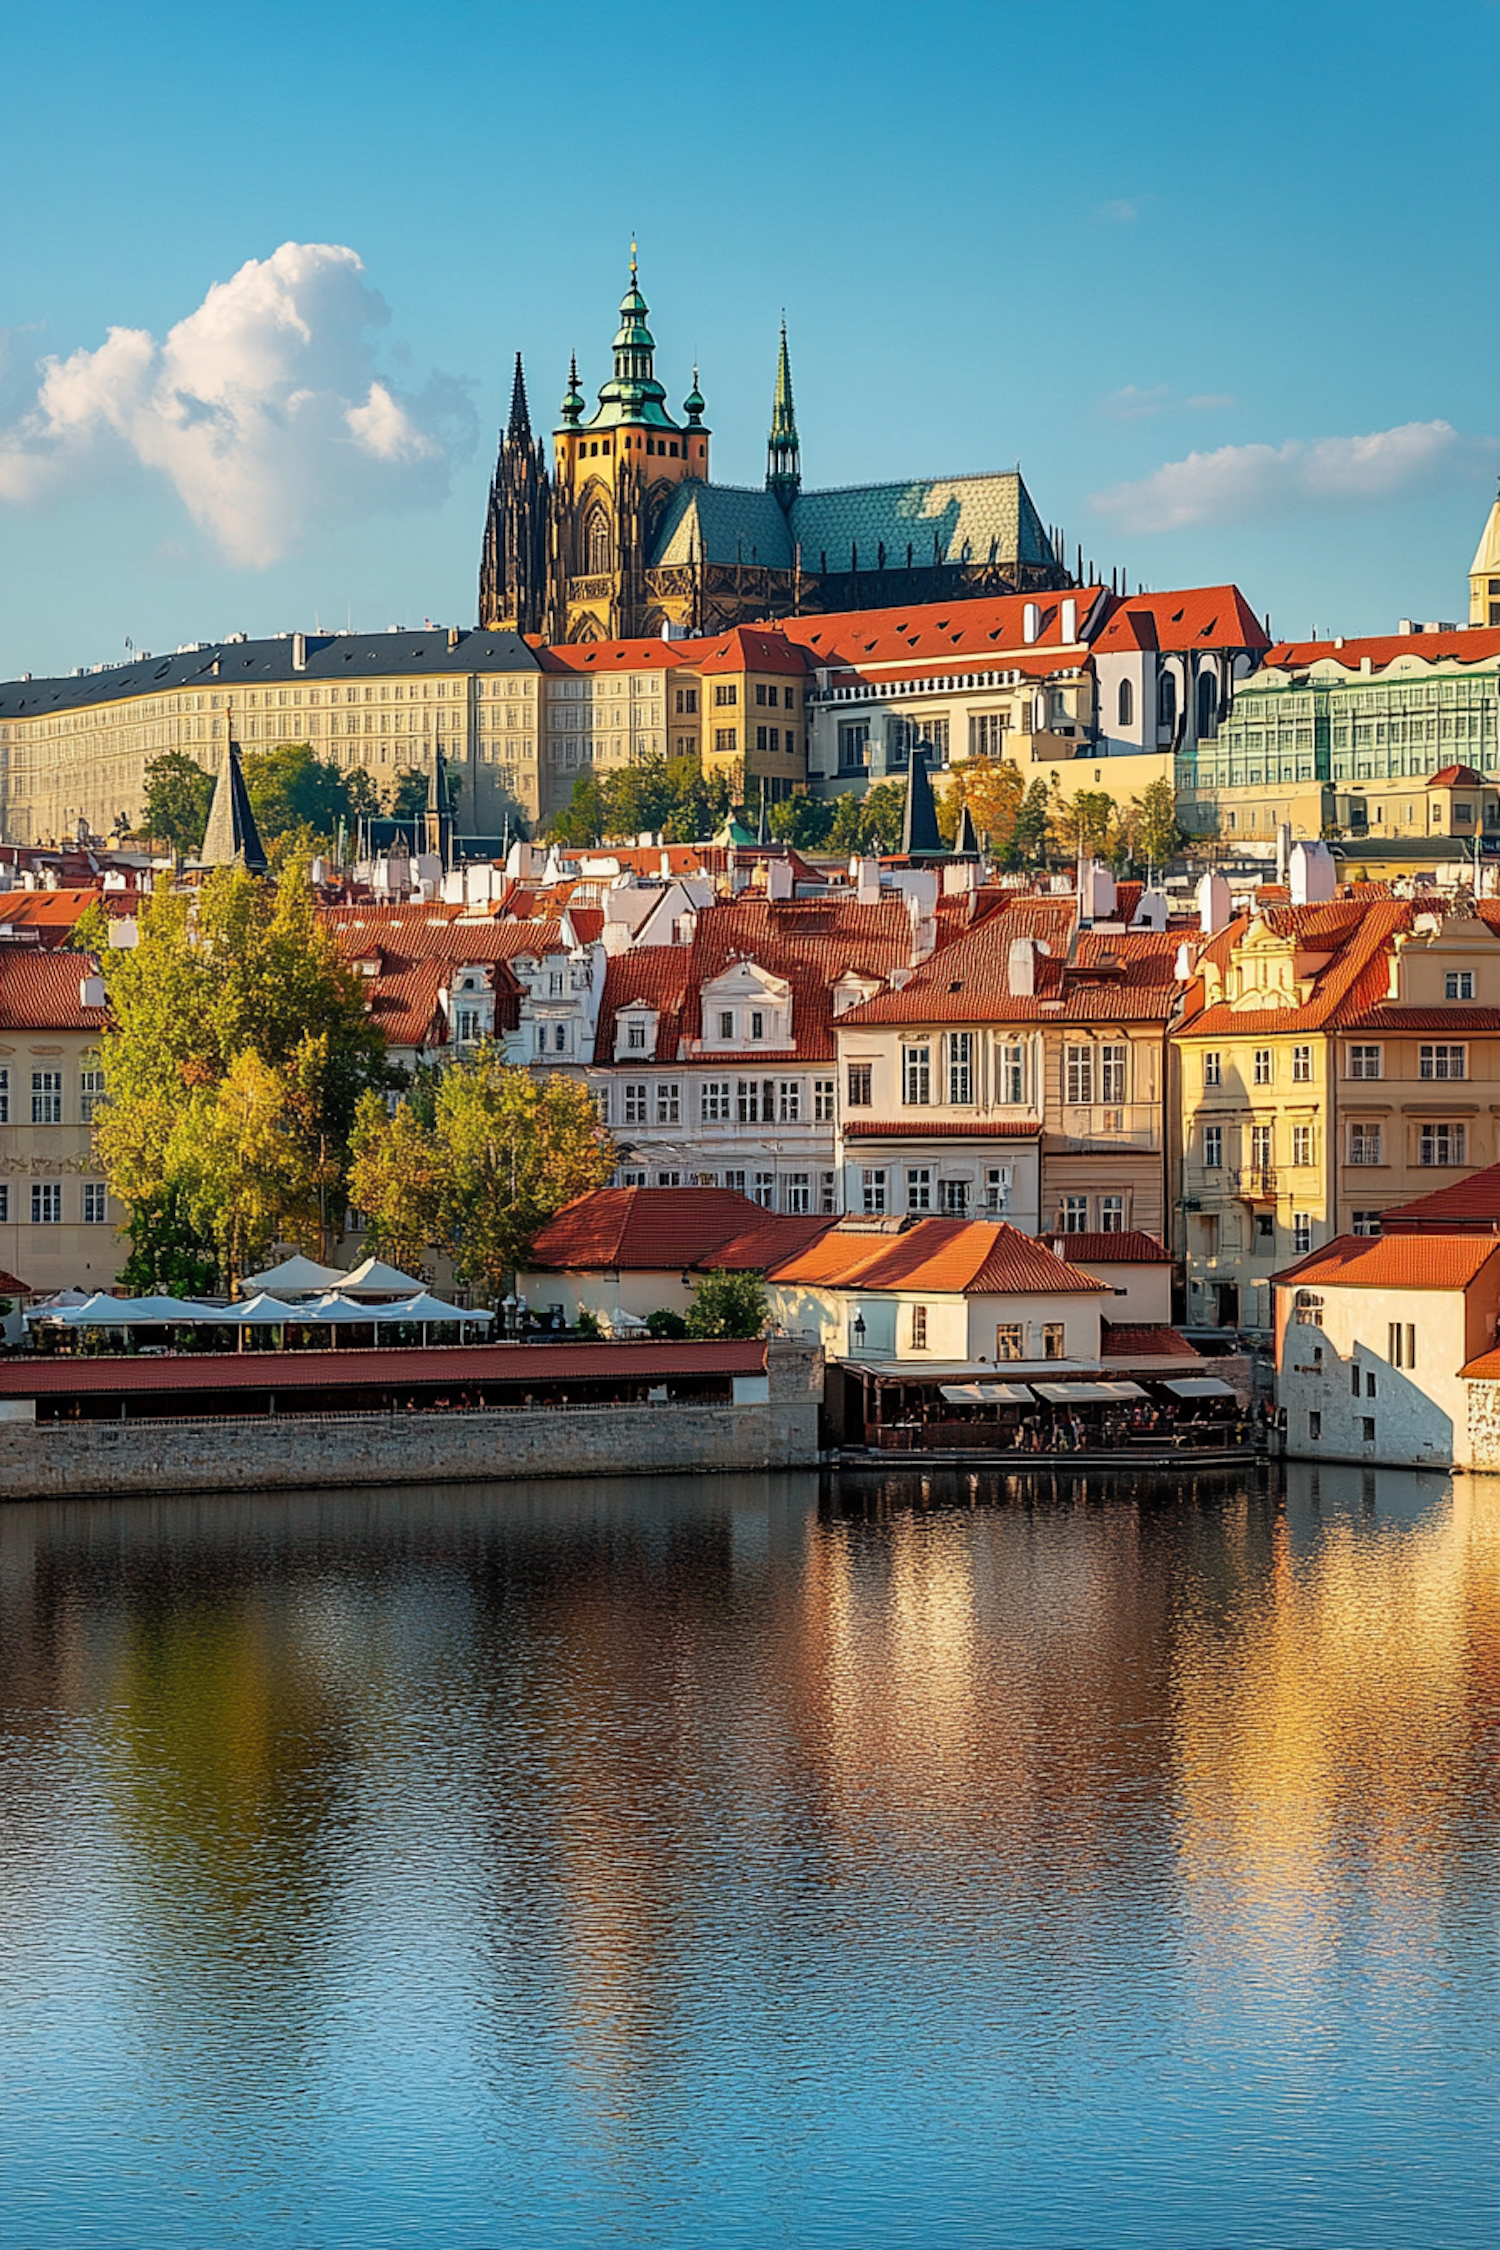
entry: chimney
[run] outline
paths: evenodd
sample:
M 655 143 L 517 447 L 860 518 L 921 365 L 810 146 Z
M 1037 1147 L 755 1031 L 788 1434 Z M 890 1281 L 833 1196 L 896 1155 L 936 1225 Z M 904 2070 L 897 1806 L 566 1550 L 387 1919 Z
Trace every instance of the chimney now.
M 1016 937 L 1009 945 L 1007 959 L 1007 988 L 1012 996 L 1033 996 L 1035 992 L 1035 945 L 1031 937 Z
M 1039 637 L 1040 629 L 1040 606 L 1035 602 L 1029 601 L 1024 604 L 1022 626 L 1024 642 L 1029 645 L 1035 643 Z
M 1204 874 L 1196 888 L 1201 932 L 1206 936 L 1216 935 L 1228 926 L 1231 910 L 1231 896 L 1228 882 L 1222 874 L 1212 871 Z
M 1413 621 L 1409 618 L 1401 618 L 1398 623 L 1398 635 L 1405 637 L 1409 637 L 1413 635 L 1416 629 Z
M 767 896 L 772 901 L 793 899 L 793 871 L 789 860 L 785 858 L 773 858 L 766 862 Z
M 102 1009 L 107 1002 L 103 978 L 96 974 L 88 974 L 79 979 L 79 1006 L 84 1009 Z
M 291 634 L 291 664 L 294 672 L 303 672 L 306 668 L 306 634 L 299 631 Z
M 1078 637 L 1078 609 L 1076 599 L 1068 597 L 1062 601 L 1060 616 L 1060 636 L 1063 643 L 1068 644 L 1076 642 Z
M 447 647 L 450 652 L 457 648 L 460 636 L 459 628 L 451 625 L 447 630 Z
M 878 860 L 873 858 L 860 858 L 852 870 L 856 876 L 856 902 L 861 905 L 878 905 L 880 898 L 880 873 Z
M 1192 949 L 1188 940 L 1184 939 L 1178 945 L 1174 961 L 1174 980 L 1179 983 L 1186 983 L 1193 975 Z

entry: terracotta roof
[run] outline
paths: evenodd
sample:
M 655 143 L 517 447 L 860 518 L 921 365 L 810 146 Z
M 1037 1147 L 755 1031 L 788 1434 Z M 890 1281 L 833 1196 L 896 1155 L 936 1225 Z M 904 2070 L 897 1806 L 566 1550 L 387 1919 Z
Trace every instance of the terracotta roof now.
M 1432 1229 L 1489 1231 L 1500 1230 L 1500 1164 L 1496 1164 L 1401 1206 L 1392 1207 L 1381 1214 L 1382 1235 L 1401 1234 Z
M 1177 1330 L 1169 1326 L 1112 1322 L 1106 1319 L 1101 1321 L 1100 1358 L 1133 1359 L 1168 1357 L 1195 1360 L 1202 1356 Z
M 1393 1033 L 1450 1032 L 1486 1033 L 1500 1031 L 1500 1008 L 1458 1004 L 1423 1006 L 1408 1004 L 1390 1003 L 1365 1010 L 1357 1019 L 1357 1029 L 1389 1031 Z
M 1095 651 L 1131 644 L 1140 627 L 1121 625 L 1122 614 L 1133 620 L 1150 619 L 1157 648 L 1175 651 L 1214 646 L 1264 650 L 1271 646 L 1264 627 L 1236 585 L 1226 585 L 1138 595 L 1123 599 L 1093 643 Z
M 1363 659 L 1369 657 L 1372 670 L 1379 670 L 1399 656 L 1413 656 L 1430 661 L 1456 658 L 1464 662 L 1487 661 L 1500 655 L 1500 629 L 1469 627 L 1438 634 L 1422 633 L 1344 640 L 1341 645 L 1331 641 L 1278 642 L 1268 647 L 1264 660 L 1266 668 L 1303 669 L 1315 662 L 1331 662 L 1350 672 L 1359 673 Z
M 1468 764 L 1450 764 L 1438 770 L 1426 782 L 1426 787 L 1473 787 L 1485 785 L 1485 777 L 1479 770 Z
M 1273 1277 L 1276 1287 L 1309 1287 L 1328 1286 L 1450 1291 L 1467 1289 L 1490 1259 L 1500 1255 L 1500 1239 L 1490 1235 L 1421 1233 L 1374 1237 L 1340 1236 Z
M 1102 588 L 1079 588 L 1067 594 L 1015 595 L 788 618 L 779 627 L 788 640 L 801 644 L 813 664 L 846 664 L 861 670 L 872 665 L 920 663 L 968 668 L 985 661 L 1035 659 L 1038 651 L 1076 645 L 1061 642 L 1062 602 L 1073 601 L 1080 636 L 1102 594 Z M 1038 637 L 1029 644 L 1024 637 L 1024 612 L 1033 601 L 1040 612 Z M 1040 659 L 1045 669 L 1055 669 L 1056 655 Z
M 1500 1348 L 1495 1348 L 1466 1363 L 1460 1371 L 1463 1378 L 1481 1380 L 1500 1380 Z
M 84 1006 L 80 999 L 80 982 L 100 973 L 94 956 L 67 950 L 0 945 L 0 1030 L 46 1030 L 99 1031 L 106 1025 L 105 1008 Z
M 1139 1229 L 1113 1233 L 1088 1233 L 1050 1236 L 1054 1247 L 1076 1264 L 1156 1264 L 1169 1265 L 1173 1262 L 1170 1254 L 1159 1240 Z
M 533 1266 L 557 1270 L 644 1271 L 718 1267 L 759 1272 L 804 1248 L 835 1223 L 831 1218 L 772 1214 L 734 1191 L 712 1188 L 629 1188 L 603 1188 L 564 1207 L 534 1238 L 529 1259 Z
M 0 1269 L 0 1293 L 11 1297 L 32 1295 L 31 1286 L 6 1269 Z
M 856 1227 L 833 1227 L 804 1252 L 771 1271 L 772 1281 L 792 1285 L 857 1288 L 863 1291 L 926 1289 L 949 1295 L 1108 1293 L 1109 1285 L 1056 1257 L 1046 1246 L 1008 1224 L 930 1218 L 917 1221 L 898 1235 L 874 1237 Z
M 378 964 L 374 974 L 360 978 L 368 1014 L 390 1047 L 422 1049 L 447 1045 L 450 1029 L 438 996 L 449 987 L 455 968 L 468 963 L 486 967 L 495 1000 L 496 1031 L 516 1028 L 522 990 L 506 963 L 519 954 L 563 949 L 558 923 L 498 924 L 489 918 L 465 916 L 461 909 L 426 905 L 336 907 L 325 912 L 346 962 Z
M 1286 1034 L 1359 1024 L 1389 990 L 1388 955 L 1395 933 L 1410 926 L 1415 911 L 1412 902 L 1376 899 L 1331 901 L 1316 908 L 1274 908 L 1260 918 L 1275 935 L 1294 938 L 1310 952 L 1331 954 L 1328 964 L 1316 972 L 1311 998 L 1293 1007 L 1246 1010 L 1224 1001 L 1184 1017 L 1175 1037 L 1247 1036 L 1264 1033 Z M 1222 967 L 1250 927 L 1241 921 L 1215 941 L 1214 957 Z
M 1066 955 L 1075 912 L 1073 899 L 1023 899 L 989 917 L 924 962 L 900 989 L 884 992 L 840 1019 L 843 1024 L 1019 1022 L 1102 1023 L 1169 1020 L 1179 995 L 1174 965 L 1180 940 L 1174 933 L 1083 934 L 1070 965 Z M 1010 944 L 1024 936 L 1040 938 L 1053 950 L 1034 959 L 1034 994 L 1013 994 L 1009 988 Z

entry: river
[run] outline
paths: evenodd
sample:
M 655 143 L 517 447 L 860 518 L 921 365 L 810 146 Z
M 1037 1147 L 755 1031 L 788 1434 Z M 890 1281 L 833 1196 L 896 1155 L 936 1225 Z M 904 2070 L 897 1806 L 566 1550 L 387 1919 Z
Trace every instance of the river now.
M 1500 2235 L 1498 1908 L 1500 1893 L 1500 1482 L 1298 1466 L 1276 1476 L 964 1478 L 790 1476 L 0 1507 L 0 2207 L 7 2250 L 520 2250 L 1104 2246 L 1487 2245 Z

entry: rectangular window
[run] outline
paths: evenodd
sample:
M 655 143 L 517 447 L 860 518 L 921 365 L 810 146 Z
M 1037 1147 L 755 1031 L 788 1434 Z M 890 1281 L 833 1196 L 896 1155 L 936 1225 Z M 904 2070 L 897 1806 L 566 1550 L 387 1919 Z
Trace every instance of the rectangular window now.
M 926 1106 L 931 1101 L 931 1050 L 929 1045 L 904 1046 L 902 1050 L 903 1074 L 903 1101 L 908 1106 Z
M 1461 1045 L 1423 1044 L 1419 1051 L 1419 1075 L 1422 1080 L 1456 1081 L 1465 1079 L 1466 1048 Z
M 630 1022 L 627 1026 L 627 1050 L 634 1052 L 644 1052 L 646 1045 L 646 1026 L 639 1022 Z
M 862 772 L 868 769 L 870 724 L 867 720 L 839 723 L 837 740 L 838 769 L 840 773 Z
M 1357 1236 L 1373 1238 L 1381 1235 L 1381 1214 L 1379 1210 L 1357 1209 L 1352 1212 L 1352 1231 Z
M 1065 1357 L 1065 1328 L 1062 1322 L 1043 1324 L 1042 1330 L 1043 1360 L 1057 1360 Z
M 1127 1098 L 1127 1071 L 1128 1049 L 1125 1044 L 1107 1044 L 1100 1049 L 1100 1098 L 1103 1103 L 1123 1103 Z
M 1302 1255 L 1310 1251 L 1312 1247 L 1312 1219 L 1309 1213 L 1293 1213 L 1293 1254 Z
M 9 1068 L 0 1068 L 0 1125 L 8 1125 L 10 1121 L 10 1087 Z
M 1124 1199 L 1122 1195 L 1106 1195 L 1100 1198 L 1100 1232 L 1107 1234 L 1119 1234 L 1124 1232 Z
M 1304 1125 L 1299 1125 L 1292 1128 L 1292 1162 L 1294 1167 L 1307 1167 L 1313 1163 L 1312 1147 L 1312 1127 Z
M 1321 1439 L 1321 1427 L 1322 1419 L 1320 1411 L 1310 1411 L 1308 1417 L 1308 1433 L 1310 1441 L 1317 1441 Z
M 850 1063 L 847 1072 L 847 1100 L 850 1108 L 872 1106 L 872 1065 L 868 1063 Z
M 60 1125 L 62 1121 L 62 1075 L 60 1071 L 36 1070 L 32 1072 L 32 1125 Z
M 714 749 L 717 754 L 734 754 L 737 748 L 737 729 L 733 727 L 721 727 L 714 730 Z
M 1203 1084 L 1205 1089 L 1216 1089 L 1222 1086 L 1222 1057 L 1218 1051 L 1208 1051 L 1203 1054 Z
M 834 1121 L 836 1102 L 836 1082 L 831 1079 L 818 1079 L 813 1082 L 814 1121 L 825 1123 Z
M 887 1210 L 887 1172 L 883 1169 L 863 1169 L 862 1174 L 862 1209 L 868 1215 L 884 1215 Z
M 1377 1045 L 1355 1045 L 1348 1048 L 1348 1076 L 1352 1079 L 1377 1080 L 1382 1076 L 1382 1048 Z
M 1390 1365 L 1396 1368 L 1410 1370 L 1416 1367 L 1416 1326 L 1410 1323 L 1393 1322 L 1388 1325 L 1388 1358 Z
M 87 1125 L 92 1123 L 96 1103 L 102 1098 L 104 1091 L 104 1075 L 101 1068 L 83 1069 L 80 1074 L 80 1120 Z
M 790 1214 L 807 1214 L 811 1209 L 810 1175 L 806 1173 L 788 1174 L 784 1182 L 783 1211 Z
M 1088 1230 L 1088 1197 L 1083 1194 L 1068 1194 L 1063 1197 L 1061 1207 L 1062 1231 L 1066 1234 L 1085 1234 Z
M 704 1124 L 723 1124 L 731 1121 L 731 1088 L 730 1081 L 704 1081 L 702 1092 L 701 1115 Z
M 767 689 L 765 683 L 756 683 L 755 698 L 758 705 L 764 707 L 767 700 Z M 774 687 L 771 692 L 774 700 L 775 691 Z
M 1474 980 L 1473 971 L 1445 971 L 1445 999 L 1450 1000 L 1472 1001 L 1474 997 Z
M 1223 1128 L 1217 1125 L 1204 1127 L 1202 1136 L 1203 1154 L 1203 1166 L 1207 1169 L 1221 1169 L 1223 1161 Z
M 737 1090 L 737 1122 L 773 1124 L 776 1114 L 776 1098 L 775 1081 L 738 1081 Z
M 82 1215 L 84 1224 L 103 1224 L 107 1222 L 107 1190 L 104 1182 L 84 1182 Z
M 952 1179 L 940 1181 L 940 1206 L 945 1215 L 962 1218 L 967 1214 L 969 1190 L 967 1181 Z
M 1256 1124 L 1250 1128 L 1250 1160 L 1252 1168 L 1258 1171 L 1269 1170 L 1272 1161 L 1273 1139 L 1273 1127 L 1268 1124 Z
M 929 1167 L 909 1167 L 906 1172 L 906 1199 L 908 1212 L 929 1213 L 932 1209 L 932 1175 Z
M 756 727 L 756 742 L 755 746 L 758 752 L 765 752 L 768 748 L 768 734 L 770 730 L 764 725 Z
M 1310 1045 L 1295 1045 L 1292 1051 L 1292 1078 L 1295 1083 L 1309 1083 L 1312 1079 L 1312 1050 Z
M 965 1106 L 973 1102 L 973 1063 L 974 1035 L 966 1030 L 948 1034 L 948 1100 L 950 1104 Z
M 1361 1418 L 1362 1434 L 1362 1442 L 1374 1444 L 1376 1435 L 1376 1425 L 1374 1417 L 1366 1416 Z
M 655 1176 L 655 1185 L 659 1188 L 676 1188 L 682 1186 L 682 1176 L 679 1170 L 659 1170 Z
M 1093 1070 L 1094 1052 L 1091 1045 L 1067 1046 L 1065 1060 L 1065 1101 L 1071 1106 L 1086 1106 L 1093 1102 Z
M 1354 1361 L 1351 1365 L 1351 1388 L 1353 1397 L 1359 1397 L 1361 1393 L 1361 1371 L 1358 1363 Z
M 1466 1129 L 1462 1123 L 1435 1123 L 1422 1125 L 1419 1144 L 1419 1164 L 1425 1167 L 1460 1166 L 1465 1163 Z
M 62 1193 L 60 1183 L 33 1183 L 31 1190 L 31 1224 L 60 1224 L 62 1217 Z
M 1349 1131 L 1349 1161 L 1351 1165 L 1376 1166 L 1383 1164 L 1383 1136 L 1381 1124 L 1371 1122 L 1352 1122 Z
M 1253 1066 L 1253 1077 L 1255 1085 L 1267 1085 L 1273 1082 L 1273 1050 L 1266 1048 L 1254 1049 Z
M 714 691 L 714 702 L 716 707 L 729 707 L 737 704 L 737 685 L 733 683 L 716 684 Z
M 739 1168 L 724 1171 L 723 1184 L 726 1189 L 743 1195 L 747 1194 L 747 1173 Z
M 911 1307 L 911 1346 L 913 1350 L 925 1350 L 927 1346 L 928 1307 L 920 1305 Z
M 767 1209 L 774 1209 L 775 1195 L 775 1174 L 767 1171 L 757 1171 L 754 1176 L 752 1195 L 754 1202 L 761 1207 Z
M 778 1094 L 778 1120 L 782 1123 L 795 1123 L 801 1121 L 801 1110 L 802 1090 L 800 1081 L 779 1081 Z
M 985 1178 L 985 1208 L 991 1211 L 1003 1211 L 1008 1208 L 1011 1183 L 1011 1173 L 1008 1167 L 987 1167 Z
M 970 755 L 982 757 L 999 756 L 1003 748 L 1007 717 L 1001 713 L 984 713 L 971 716 L 969 723 Z
M 748 1037 L 752 1041 L 760 1041 L 765 1037 L 764 1021 L 764 1012 L 756 1010 L 750 1012 Z
M 995 1356 L 996 1361 L 1021 1361 L 1025 1355 L 1024 1330 L 1019 1323 L 1002 1323 L 997 1325 Z
M 657 1125 L 673 1126 L 681 1123 L 680 1085 L 676 1082 L 658 1082 L 656 1089 L 655 1115 Z
M 836 1174 L 832 1172 L 823 1172 L 820 1176 L 821 1185 L 820 1194 L 820 1210 L 823 1215 L 835 1215 L 837 1210 L 836 1188 L 837 1184 Z
M 734 1019 L 732 1011 L 720 1011 L 718 1018 L 720 1040 L 724 1042 L 732 1041 L 734 1034 Z
M 623 1121 L 625 1125 L 645 1125 L 647 1121 L 648 1088 L 646 1082 L 626 1082 L 623 1087 Z

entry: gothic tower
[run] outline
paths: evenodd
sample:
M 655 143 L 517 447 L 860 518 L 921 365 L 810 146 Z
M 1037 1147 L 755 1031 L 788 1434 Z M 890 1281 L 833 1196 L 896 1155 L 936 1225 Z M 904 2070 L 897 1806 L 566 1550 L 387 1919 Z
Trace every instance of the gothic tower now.
M 479 597 L 479 623 L 483 628 L 508 626 L 526 634 L 543 628 L 547 589 L 549 480 L 545 448 L 532 437 L 521 356 L 517 353 L 509 421 L 501 442 L 490 492 L 482 552 Z
M 783 316 L 773 408 L 767 455 L 766 489 L 774 495 L 784 510 L 789 510 L 801 488 L 800 449 L 796 427 L 786 326 Z

